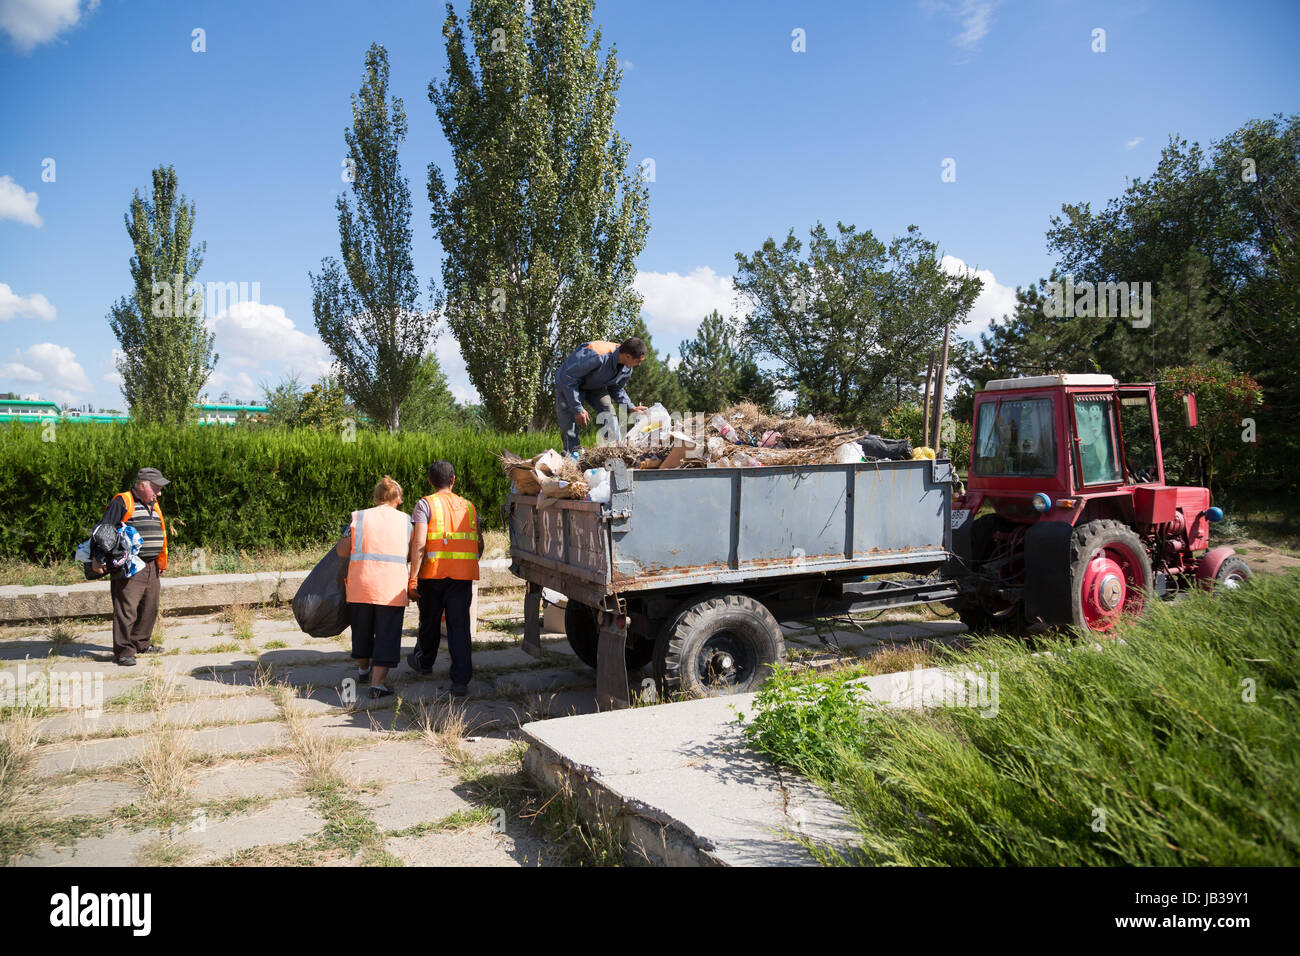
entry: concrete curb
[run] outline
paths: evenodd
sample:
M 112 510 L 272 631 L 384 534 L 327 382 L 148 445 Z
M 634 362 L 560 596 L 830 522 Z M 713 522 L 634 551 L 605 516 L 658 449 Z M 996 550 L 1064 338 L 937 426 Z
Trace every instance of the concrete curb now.
M 749 748 L 734 718 L 751 712 L 756 694 L 743 694 L 526 723 L 521 731 L 530 745 L 523 762 L 531 778 L 547 792 L 561 790 L 570 793 L 582 818 L 593 828 L 613 828 L 627 847 L 627 861 L 670 866 L 804 866 L 817 864 L 800 840 L 830 848 L 850 860 L 857 853 L 858 835 L 843 809 L 805 779 L 771 764 L 763 755 Z M 936 704 L 959 705 L 980 699 L 972 690 L 972 674 L 935 667 L 862 678 L 855 682 L 863 701 L 916 709 Z M 996 714 L 996 677 L 991 683 Z
M 159 606 L 166 611 L 201 611 L 225 607 L 237 602 L 251 604 L 290 603 L 309 570 L 210 575 L 162 576 Z M 112 605 L 108 580 L 65 585 L 41 586 L 0 586 L 0 623 L 10 624 L 28 621 L 102 615 L 112 615 Z M 519 587 L 523 582 L 510 573 L 508 558 L 480 562 L 480 590 Z

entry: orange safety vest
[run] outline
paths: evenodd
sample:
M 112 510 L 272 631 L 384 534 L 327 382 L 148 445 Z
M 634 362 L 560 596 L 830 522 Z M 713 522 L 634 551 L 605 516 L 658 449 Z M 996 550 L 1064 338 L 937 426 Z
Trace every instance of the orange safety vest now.
M 153 505 L 158 518 L 163 537 L 162 549 L 155 559 L 156 567 L 161 571 L 165 571 L 167 567 L 168 554 L 166 529 L 160 504 L 160 500 L 156 498 Z M 128 523 L 134 515 L 135 500 L 131 491 L 127 491 L 115 495 L 113 499 L 122 498 L 125 506 L 125 512 L 122 524 Z
M 407 573 L 409 538 L 409 515 L 386 504 L 352 513 L 352 548 L 346 579 L 347 602 L 385 606 L 406 606 L 408 602 L 407 587 Z
M 605 355 L 617 350 L 621 345 L 618 343 L 602 340 L 587 342 L 586 347 L 591 349 L 599 355 Z
M 430 579 L 479 580 L 478 541 L 476 510 L 471 502 L 449 491 L 443 491 L 424 497 L 431 509 L 425 544 L 425 556 L 419 571 L 419 578 Z

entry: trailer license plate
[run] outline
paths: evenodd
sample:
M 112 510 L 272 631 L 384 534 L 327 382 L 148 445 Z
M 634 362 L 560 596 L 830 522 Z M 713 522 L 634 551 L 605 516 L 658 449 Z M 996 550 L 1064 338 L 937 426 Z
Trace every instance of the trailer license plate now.
M 958 529 L 966 520 L 970 513 L 970 509 L 956 509 L 951 512 L 951 520 L 950 527 L 954 530 Z

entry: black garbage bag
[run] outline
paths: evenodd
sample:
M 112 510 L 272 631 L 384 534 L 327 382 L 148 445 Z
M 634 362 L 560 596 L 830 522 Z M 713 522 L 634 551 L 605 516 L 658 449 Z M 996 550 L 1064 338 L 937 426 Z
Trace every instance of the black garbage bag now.
M 302 631 L 313 637 L 332 637 L 341 634 L 349 625 L 345 580 L 349 562 L 349 557 L 339 557 L 332 547 L 301 584 L 292 602 L 294 616 Z
M 91 530 L 89 540 L 83 544 L 83 549 L 88 545 L 91 558 L 99 561 L 104 570 L 98 573 L 94 572 L 92 561 L 82 561 L 83 569 L 86 580 L 96 580 L 108 574 L 115 568 L 121 565 L 124 553 L 116 527 L 100 523 Z
M 864 456 L 867 460 L 911 460 L 913 451 L 910 440 L 906 439 L 890 439 L 874 435 L 870 435 L 865 438 L 857 439 L 863 450 Z

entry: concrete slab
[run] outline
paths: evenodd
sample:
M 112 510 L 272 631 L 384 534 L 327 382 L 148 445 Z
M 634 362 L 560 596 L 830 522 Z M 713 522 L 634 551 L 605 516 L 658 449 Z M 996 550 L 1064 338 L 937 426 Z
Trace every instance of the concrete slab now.
M 137 864 L 137 855 L 143 847 L 157 838 L 157 834 L 147 831 L 134 832 L 119 827 L 102 836 L 85 839 L 70 846 L 44 844 L 31 854 L 18 858 L 16 866 L 56 867 L 61 866 L 88 867 L 131 866 Z
M 188 792 L 200 803 L 213 801 L 255 797 L 278 797 L 296 792 L 302 785 L 301 765 L 291 758 L 276 758 L 262 761 L 236 761 L 209 768 L 196 769 L 194 782 Z
M 751 712 L 755 694 L 744 694 L 528 723 L 521 730 L 530 747 L 523 762 L 531 777 L 548 790 L 570 789 L 587 821 L 617 827 L 628 842 L 629 856 L 667 865 L 811 865 L 814 861 L 798 840 L 829 846 L 851 856 L 858 842 L 856 831 L 841 808 L 801 777 L 778 768 L 748 746 L 735 717 Z M 853 682 L 863 702 L 899 707 L 958 706 L 997 707 L 997 683 L 971 673 L 935 668 L 865 677 Z
M 143 797 L 143 789 L 131 783 L 102 780 L 88 780 L 72 785 L 53 788 L 43 792 L 40 798 L 46 813 L 54 819 L 82 816 L 101 817 L 121 806 L 130 805 Z
M 556 668 L 546 668 L 517 672 L 497 677 L 492 683 L 498 695 L 540 693 L 586 685 L 595 686 L 595 672 L 587 667 L 580 671 Z
M 197 575 L 166 575 L 161 580 L 160 605 L 165 613 L 223 608 L 237 602 L 252 605 L 274 602 L 289 603 L 310 571 L 295 571 Z M 0 623 L 9 623 L 112 614 L 108 580 L 60 585 L 22 586 L 12 585 L 0 586 Z M 498 589 L 515 589 L 521 583 L 509 571 L 509 559 L 496 559 L 480 562 L 480 593 Z
M 341 755 L 337 765 L 338 771 L 345 781 L 358 786 L 444 779 L 448 772 L 448 765 L 435 748 L 421 741 L 394 740 L 377 742 L 367 746 L 350 750 Z
M 460 785 L 457 777 L 450 775 L 442 777 L 391 784 L 379 792 L 362 794 L 359 800 L 369 811 L 372 819 L 382 831 L 402 830 L 417 824 L 438 821 L 457 811 L 470 809 L 474 805 L 452 789 Z
M 298 797 L 275 801 L 246 813 L 219 820 L 206 820 L 200 828 L 188 827 L 177 841 L 191 847 L 198 851 L 186 862 L 200 864 L 224 857 L 243 849 L 255 846 L 291 843 L 316 832 L 324 826 L 326 820 L 311 808 L 308 798 Z
M 407 866 L 453 866 L 502 867 L 558 865 L 549 847 L 541 840 L 504 833 L 493 833 L 488 825 L 466 830 L 438 831 L 411 837 L 390 837 L 386 844 L 386 849 L 403 860 Z

